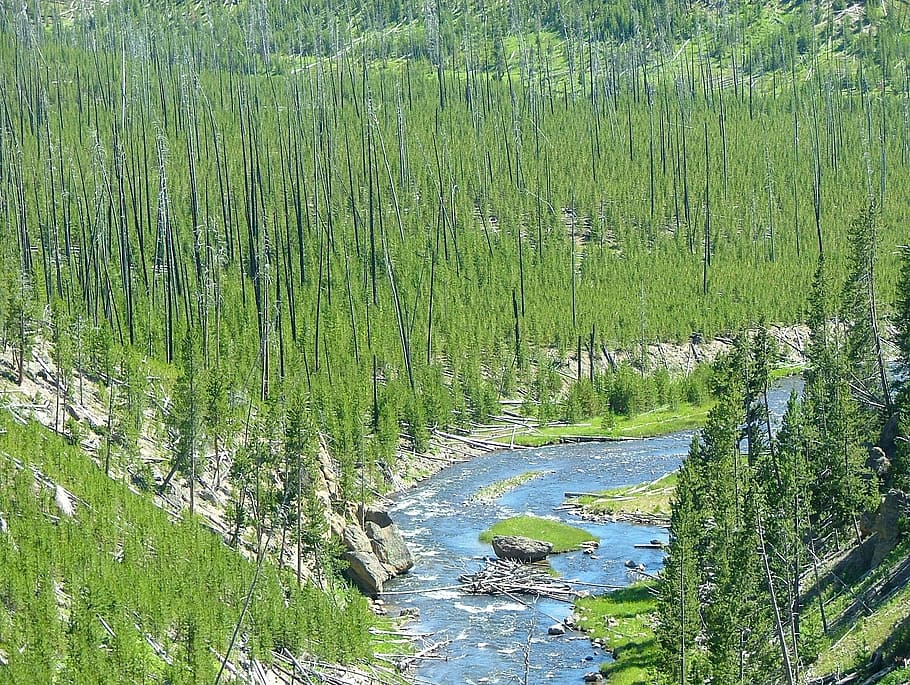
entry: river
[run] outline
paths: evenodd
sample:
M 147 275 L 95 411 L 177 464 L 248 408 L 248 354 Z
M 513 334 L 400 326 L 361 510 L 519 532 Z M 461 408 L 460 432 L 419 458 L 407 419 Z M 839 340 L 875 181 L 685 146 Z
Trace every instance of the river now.
M 441 685 L 520 683 L 531 683 L 576 684 L 610 657 L 592 646 L 584 635 L 570 631 L 564 636 L 548 636 L 547 628 L 571 614 L 571 605 L 550 600 L 526 601 L 534 607 L 503 597 L 467 596 L 447 587 L 457 585 L 459 573 L 480 569 L 484 555 L 493 555 L 489 544 L 478 542 L 478 534 L 500 519 L 525 513 L 554 518 L 589 530 L 601 543 L 594 557 L 579 552 L 550 556 L 550 564 L 564 578 L 590 583 L 624 585 L 632 580 L 624 564 L 628 559 L 645 565 L 650 573 L 661 569 L 663 553 L 659 550 L 635 549 L 633 544 L 668 538 L 663 528 L 582 521 L 568 511 L 557 511 L 565 491 L 592 491 L 645 482 L 677 468 L 687 452 L 693 433 L 683 432 L 638 441 L 572 444 L 517 451 L 494 452 L 449 467 L 393 499 L 391 512 L 415 556 L 415 567 L 409 574 L 386 584 L 387 592 L 420 591 L 413 594 L 390 595 L 386 600 L 402 608 L 417 607 L 421 619 L 408 628 L 417 633 L 432 633 L 435 640 L 451 640 L 442 653 L 444 660 L 426 660 L 417 668 L 417 676 Z M 545 472 L 492 501 L 478 502 L 473 497 L 482 486 L 531 471 Z M 770 398 L 773 414 L 780 416 L 791 390 L 800 386 L 797 379 L 785 379 L 774 385 Z

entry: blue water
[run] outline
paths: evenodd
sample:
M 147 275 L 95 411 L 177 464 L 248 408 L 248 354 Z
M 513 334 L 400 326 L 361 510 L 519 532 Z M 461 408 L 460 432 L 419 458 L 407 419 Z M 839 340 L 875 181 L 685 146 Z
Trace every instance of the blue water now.
M 527 683 L 576 684 L 610 657 L 593 648 L 585 636 L 571 631 L 563 636 L 547 636 L 547 628 L 571 614 L 571 605 L 550 600 L 462 595 L 457 590 L 433 589 L 457 585 L 459 574 L 480 569 L 485 555 L 493 555 L 489 544 L 478 542 L 478 534 L 497 521 L 520 513 L 549 517 L 587 529 L 601 541 L 594 558 L 580 552 L 550 556 L 550 563 L 563 578 L 608 585 L 626 585 L 632 580 L 624 564 L 628 559 L 645 565 L 649 572 L 657 572 L 663 563 L 661 550 L 636 550 L 633 544 L 668 538 L 664 528 L 583 521 L 567 511 L 557 511 L 567 491 L 594 491 L 652 480 L 678 467 L 687 451 L 693 435 L 689 431 L 641 441 L 590 443 L 491 453 L 447 468 L 393 500 L 392 514 L 415 556 L 415 566 L 410 574 L 386 584 L 387 591 L 422 590 L 420 594 L 390 595 L 386 600 L 402 608 L 418 607 L 421 619 L 408 627 L 415 633 L 431 633 L 435 641 L 452 641 L 440 652 L 444 659 L 421 662 L 417 675 L 439 685 L 525 683 L 526 653 L 529 647 Z M 473 497 L 482 486 L 531 471 L 546 472 L 490 502 L 476 502 Z M 776 385 L 771 395 L 772 411 L 779 417 L 792 388 L 799 387 L 798 381 L 787 379 Z

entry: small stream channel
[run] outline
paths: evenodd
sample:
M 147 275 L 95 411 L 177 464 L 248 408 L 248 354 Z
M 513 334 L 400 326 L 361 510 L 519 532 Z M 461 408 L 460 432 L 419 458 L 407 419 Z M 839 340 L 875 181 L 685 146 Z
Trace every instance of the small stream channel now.
M 459 573 L 480 569 L 484 555 L 493 555 L 490 546 L 477 540 L 480 533 L 498 520 L 525 513 L 554 518 L 586 529 L 599 539 L 600 547 L 593 558 L 580 552 L 550 556 L 550 564 L 564 578 L 595 584 L 626 585 L 631 579 L 623 563 L 630 559 L 644 564 L 650 573 L 661 569 L 663 553 L 659 550 L 635 549 L 633 544 L 668 538 L 663 528 L 582 521 L 568 511 L 556 511 L 566 491 L 593 491 L 649 481 L 678 467 L 689 447 L 691 431 L 638 441 L 572 444 L 528 450 L 490 453 L 447 468 L 392 500 L 392 516 L 407 540 L 416 560 L 412 573 L 386 584 L 387 592 L 420 591 L 412 594 L 389 595 L 386 601 L 397 606 L 419 608 L 420 620 L 408 627 L 415 633 L 433 633 L 435 641 L 451 640 L 441 655 L 446 659 L 425 661 L 417 668 L 417 675 L 439 685 L 522 683 L 527 667 L 529 683 L 576 684 L 611 657 L 592 647 L 586 636 L 570 631 L 565 636 L 547 636 L 548 627 L 572 613 L 571 605 L 549 600 L 521 599 L 534 607 L 503 597 L 467 596 L 446 587 L 457 585 Z M 531 471 L 546 472 L 491 501 L 479 502 L 472 498 L 482 486 Z M 775 385 L 770 398 L 773 413 L 779 417 L 797 380 L 786 379 Z

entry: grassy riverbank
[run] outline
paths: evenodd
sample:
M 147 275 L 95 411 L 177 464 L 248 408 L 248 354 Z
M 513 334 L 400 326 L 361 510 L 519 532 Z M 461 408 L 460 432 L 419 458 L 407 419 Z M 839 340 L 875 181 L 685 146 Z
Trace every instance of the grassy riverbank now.
M 585 530 L 559 522 L 534 516 L 518 516 L 498 522 L 480 534 L 479 539 L 483 542 L 491 542 L 495 536 L 512 535 L 522 536 L 552 544 L 554 553 L 560 553 L 577 549 L 584 543 L 598 540 Z
M 514 445 L 536 447 L 574 441 L 579 438 L 589 440 L 600 438 L 606 441 L 610 440 L 654 437 L 680 431 L 697 429 L 703 426 L 709 412 L 714 405 L 712 397 L 695 403 L 683 402 L 664 405 L 650 410 L 627 415 L 603 414 L 575 423 L 551 423 L 538 426 L 529 432 L 514 435 Z M 770 375 L 772 381 L 800 375 L 804 367 L 797 365 L 785 365 L 772 370 Z
M 535 447 L 566 442 L 572 442 L 574 437 L 588 439 L 601 438 L 605 440 L 653 437 L 679 431 L 695 429 L 703 425 L 708 413 L 713 405 L 713 401 L 694 405 L 685 403 L 672 406 L 668 405 L 631 416 L 598 416 L 583 422 L 572 424 L 552 424 L 539 427 L 528 433 L 515 435 L 515 444 Z
M 614 516 L 626 514 L 630 515 L 637 514 L 656 517 L 669 520 L 671 509 L 671 502 L 675 489 L 677 478 L 676 472 L 671 472 L 653 481 L 635 485 L 606 490 L 601 493 L 582 496 L 576 499 L 577 504 L 585 511 L 595 514 L 605 514 Z
M 601 666 L 601 671 L 612 685 L 647 685 L 656 681 L 658 649 L 652 625 L 653 615 L 656 609 L 656 598 L 653 593 L 655 585 L 652 581 L 646 581 L 600 596 L 582 598 L 576 601 L 575 612 L 578 617 L 578 626 L 592 638 L 602 640 L 606 648 L 614 653 L 614 662 Z

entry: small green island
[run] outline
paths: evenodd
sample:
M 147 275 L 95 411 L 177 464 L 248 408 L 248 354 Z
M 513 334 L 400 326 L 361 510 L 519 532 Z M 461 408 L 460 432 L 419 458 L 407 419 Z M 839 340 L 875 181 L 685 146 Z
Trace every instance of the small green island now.
M 638 520 L 643 519 L 654 524 L 668 523 L 670 517 L 672 501 L 676 489 L 677 473 L 673 471 L 652 481 L 639 484 L 606 490 L 599 493 L 588 493 L 570 499 L 580 510 L 583 515 L 594 517 L 608 517 L 614 520 Z
M 498 522 L 480 534 L 479 538 L 481 542 L 491 542 L 495 536 L 521 536 L 549 543 L 553 546 L 552 553 L 559 553 L 571 551 L 578 549 L 585 543 L 598 541 L 595 537 L 585 530 L 556 521 L 535 516 L 525 515 L 514 517 Z
M 509 478 L 496 481 L 478 489 L 471 499 L 471 501 L 480 502 L 489 502 L 495 500 L 501 496 L 523 484 L 541 476 L 545 475 L 546 471 L 530 471 Z

